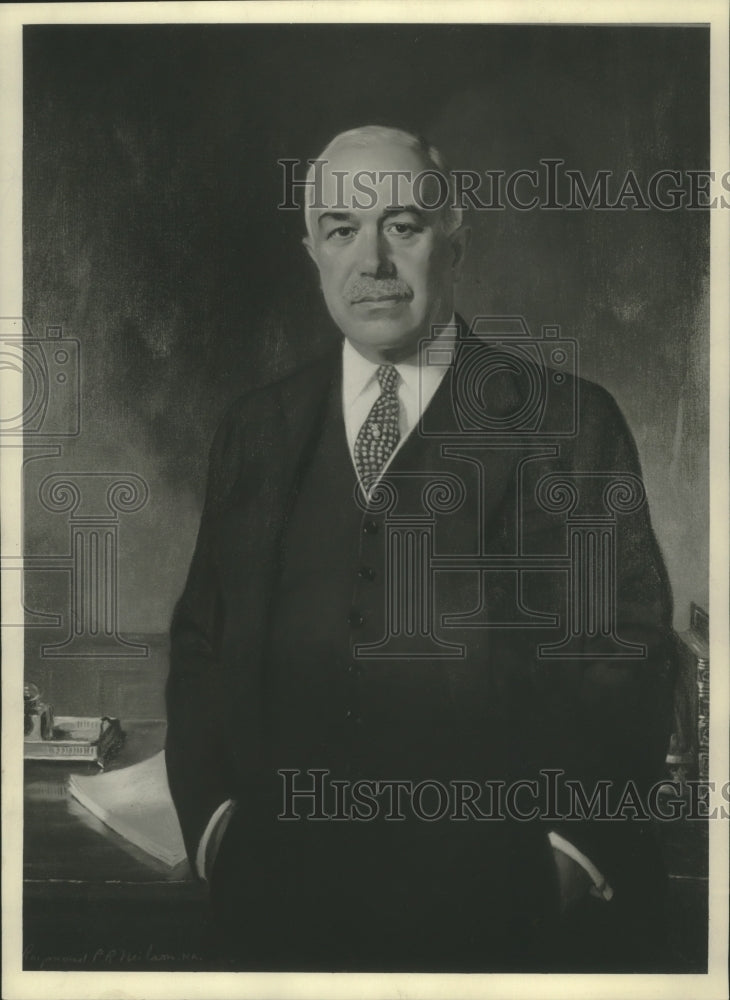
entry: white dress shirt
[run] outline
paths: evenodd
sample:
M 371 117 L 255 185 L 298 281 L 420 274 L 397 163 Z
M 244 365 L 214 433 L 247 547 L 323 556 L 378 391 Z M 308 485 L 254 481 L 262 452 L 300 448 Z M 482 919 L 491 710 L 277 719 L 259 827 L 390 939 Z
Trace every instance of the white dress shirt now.
M 436 352 L 430 349 L 427 363 L 422 351 L 394 366 L 399 376 L 397 392 L 399 403 L 399 442 L 383 468 L 383 473 L 418 422 L 432 399 L 451 364 L 457 333 L 455 318 L 428 344 L 438 346 Z M 376 375 L 381 363 L 368 360 L 355 349 L 349 341 L 344 340 L 342 359 L 342 403 L 347 442 L 354 465 L 355 443 L 360 430 L 381 392 Z
M 429 344 L 429 357 L 426 365 L 422 349 L 412 357 L 395 365 L 400 377 L 397 392 L 399 403 L 399 442 L 383 468 L 384 472 L 417 424 L 439 387 L 453 360 L 453 348 L 457 333 L 456 321 L 453 315 L 450 322 Z M 342 403 L 346 437 L 351 458 L 355 467 L 354 452 L 357 435 L 381 392 L 376 374 L 381 363 L 367 360 L 345 338 L 342 356 Z M 548 835 L 552 847 L 569 856 L 585 870 L 593 883 L 590 893 L 609 902 L 614 891 L 592 862 L 561 835 L 551 830 Z M 220 805 L 211 818 L 201 839 L 196 856 L 196 867 L 201 878 L 207 878 L 205 859 L 208 842 L 218 823 L 231 812 L 233 802 L 229 800 Z M 437 352 L 431 351 L 434 345 L 438 346 Z

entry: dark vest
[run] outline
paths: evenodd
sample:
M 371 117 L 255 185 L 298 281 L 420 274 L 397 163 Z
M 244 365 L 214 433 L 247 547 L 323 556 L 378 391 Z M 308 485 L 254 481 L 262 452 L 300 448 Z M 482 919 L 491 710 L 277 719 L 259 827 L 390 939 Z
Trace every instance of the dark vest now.
M 526 776 L 525 731 L 531 713 L 528 657 L 516 657 L 513 650 L 506 662 L 495 633 L 480 627 L 441 628 L 442 617 L 479 610 L 480 575 L 447 570 L 428 574 L 429 555 L 457 556 L 474 552 L 487 531 L 498 543 L 512 544 L 490 525 L 480 525 L 476 465 L 442 455 L 441 441 L 414 430 L 396 454 L 369 505 L 361 496 L 345 436 L 339 381 L 333 386 L 318 442 L 298 487 L 283 540 L 280 576 L 270 638 L 265 698 L 273 764 L 285 767 L 327 767 L 341 777 L 396 778 L 477 778 Z M 491 580 L 483 615 L 496 616 L 506 581 Z M 447 411 L 449 392 L 445 379 L 430 406 Z

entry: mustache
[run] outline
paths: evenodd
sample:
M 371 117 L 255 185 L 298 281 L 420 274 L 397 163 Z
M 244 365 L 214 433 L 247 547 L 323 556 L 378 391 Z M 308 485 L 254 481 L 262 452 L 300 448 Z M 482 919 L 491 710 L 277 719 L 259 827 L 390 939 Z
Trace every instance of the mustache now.
M 397 278 L 392 278 L 377 280 L 366 278 L 357 278 L 347 285 L 345 291 L 346 298 L 352 303 L 363 301 L 391 298 L 404 299 L 409 299 L 413 297 L 412 289 L 404 282 Z

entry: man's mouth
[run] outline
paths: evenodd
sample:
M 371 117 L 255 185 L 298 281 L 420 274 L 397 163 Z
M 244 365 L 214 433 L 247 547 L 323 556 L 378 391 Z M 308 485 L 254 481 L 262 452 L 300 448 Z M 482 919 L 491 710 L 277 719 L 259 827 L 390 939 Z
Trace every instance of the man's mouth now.
M 362 296 L 352 300 L 354 304 L 380 302 L 393 302 L 404 301 L 407 297 L 404 295 L 388 294 L 382 294 L 380 295 L 370 295 Z

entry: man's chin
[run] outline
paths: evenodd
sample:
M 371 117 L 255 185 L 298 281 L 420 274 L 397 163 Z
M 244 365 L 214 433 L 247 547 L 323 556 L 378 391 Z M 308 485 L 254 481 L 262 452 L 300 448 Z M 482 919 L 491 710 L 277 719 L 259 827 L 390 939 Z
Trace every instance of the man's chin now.
M 368 347 L 379 351 L 412 349 L 415 351 L 421 336 L 419 328 L 409 324 L 370 321 L 362 324 L 351 324 L 344 332 L 346 337 L 356 346 L 360 345 L 364 348 Z
M 401 345 L 417 338 L 420 327 L 417 317 L 413 316 L 408 307 L 408 302 L 388 303 L 366 303 L 358 304 L 350 309 L 346 324 L 342 327 L 347 336 L 360 341 L 369 342 L 374 346 Z

